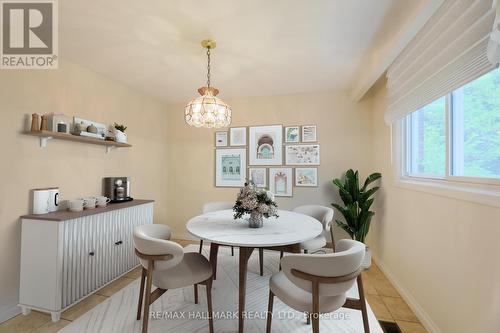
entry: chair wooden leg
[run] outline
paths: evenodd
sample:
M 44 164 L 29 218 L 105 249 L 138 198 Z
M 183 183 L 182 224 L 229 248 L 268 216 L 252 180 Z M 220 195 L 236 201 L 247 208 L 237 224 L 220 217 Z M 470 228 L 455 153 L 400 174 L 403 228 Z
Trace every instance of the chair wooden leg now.
M 194 298 L 195 304 L 198 304 L 198 285 L 196 284 L 194 284 Z
M 149 309 L 151 302 L 151 295 L 152 281 L 153 263 L 151 260 L 148 264 L 148 267 L 146 279 L 146 286 L 144 307 L 143 322 L 142 333 L 147 333 L 148 327 L 149 313 Z
M 203 240 L 200 240 L 199 248 L 199 252 L 201 255 L 202 251 L 203 245 Z
M 283 253 L 284 255 L 283 251 L 280 251 L 280 260 L 279 269 L 281 272 L 281 260 L 283 257 Z
M 147 272 L 145 268 L 143 266 L 142 269 L 141 276 L 140 291 L 138 304 L 137 315 L 137 320 L 140 320 L 141 316 L 142 305 L 144 296 L 144 292 L 145 282 Z
M 264 250 L 263 248 L 259 248 L 259 260 L 260 272 L 260 276 L 263 276 L 263 272 Z
M 231 256 L 234 256 L 234 246 L 231 246 Z
M 362 312 L 363 324 L 365 333 L 370 333 L 369 323 L 368 318 L 366 303 L 363 286 L 361 274 L 357 276 L 357 280 L 358 290 L 359 295 L 361 311 Z
M 319 282 L 314 280 L 312 288 L 313 300 L 313 311 L 310 315 L 312 316 L 312 325 L 313 333 L 319 333 Z
M 266 333 L 271 333 L 271 329 L 273 313 L 273 307 L 274 295 L 272 291 L 270 290 L 269 294 L 268 309 L 267 316 L 267 320 Z
M 212 288 L 212 278 L 211 278 L 205 282 L 206 286 L 207 300 L 208 313 L 209 327 L 209 333 L 213 333 L 214 329 L 213 324 L 213 317 L 212 298 L 211 292 Z

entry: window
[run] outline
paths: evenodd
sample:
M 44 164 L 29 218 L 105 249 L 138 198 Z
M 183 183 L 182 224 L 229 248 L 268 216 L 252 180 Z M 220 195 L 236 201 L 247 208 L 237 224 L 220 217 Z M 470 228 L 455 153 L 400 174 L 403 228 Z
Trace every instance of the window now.
M 440 98 L 407 116 L 404 121 L 405 157 L 405 163 L 404 172 L 406 176 L 433 178 L 466 178 L 474 183 L 474 179 L 496 179 L 495 184 L 500 178 L 500 69 L 495 69 L 447 95 Z

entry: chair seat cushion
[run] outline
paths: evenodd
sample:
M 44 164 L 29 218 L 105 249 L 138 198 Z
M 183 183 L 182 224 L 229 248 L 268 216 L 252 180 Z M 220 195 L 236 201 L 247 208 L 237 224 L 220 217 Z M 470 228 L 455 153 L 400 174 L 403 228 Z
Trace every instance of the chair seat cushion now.
M 297 311 L 306 312 L 312 312 L 312 294 L 298 287 L 289 280 L 283 272 L 279 272 L 274 274 L 273 274 L 270 280 L 270 289 L 276 296 L 286 304 Z M 319 302 L 320 306 L 320 313 L 329 313 L 338 309 L 344 305 L 346 300 L 346 295 L 344 292 L 343 294 L 334 296 L 320 296 Z
M 309 251 L 316 250 L 320 249 L 326 246 L 326 238 L 321 233 L 320 235 L 313 239 L 300 243 L 301 248 Z
M 185 253 L 181 262 L 177 265 L 169 269 L 160 271 L 154 271 L 152 282 L 155 286 L 164 289 L 172 289 L 184 287 L 200 283 L 208 279 L 212 276 L 212 267 L 208 260 L 202 255 L 198 253 Z

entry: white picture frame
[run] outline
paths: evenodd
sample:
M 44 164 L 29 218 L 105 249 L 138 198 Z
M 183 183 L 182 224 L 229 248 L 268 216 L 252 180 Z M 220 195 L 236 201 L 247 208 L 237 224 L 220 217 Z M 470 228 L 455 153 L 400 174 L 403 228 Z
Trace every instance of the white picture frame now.
M 282 167 L 280 168 L 269 168 L 269 191 L 273 193 L 277 197 L 293 197 L 293 179 L 292 181 L 293 173 L 293 168 Z
M 249 167 L 248 170 L 248 179 L 254 182 L 255 186 L 261 188 L 267 188 L 267 169 L 258 167 L 258 168 Z
M 226 147 L 228 144 L 228 132 L 224 131 L 217 131 L 219 132 L 215 132 L 215 146 L 218 147 Z
M 302 126 L 301 137 L 302 135 L 302 142 L 306 143 L 313 142 L 317 142 L 317 126 L 315 125 L 306 125 Z
M 230 137 L 229 135 L 230 141 L 230 146 L 246 146 L 247 144 L 247 128 L 245 127 L 233 127 L 235 128 L 230 128 Z
M 224 148 L 222 149 L 216 149 L 215 186 L 218 187 L 243 187 L 246 181 L 247 171 L 246 157 L 247 153 L 246 149 L 236 149 Z
M 300 141 L 300 127 L 298 126 L 288 126 L 284 127 L 284 139 L 285 143 L 299 143 Z
M 283 125 L 270 125 L 268 126 L 255 126 L 249 128 L 249 165 L 282 165 L 283 159 L 282 153 L 283 149 Z
M 305 168 L 300 167 L 296 168 L 295 169 L 295 186 L 300 187 L 317 187 L 318 185 L 318 168 Z
M 313 145 L 289 145 L 285 146 L 285 165 L 320 165 L 320 144 L 315 144 Z

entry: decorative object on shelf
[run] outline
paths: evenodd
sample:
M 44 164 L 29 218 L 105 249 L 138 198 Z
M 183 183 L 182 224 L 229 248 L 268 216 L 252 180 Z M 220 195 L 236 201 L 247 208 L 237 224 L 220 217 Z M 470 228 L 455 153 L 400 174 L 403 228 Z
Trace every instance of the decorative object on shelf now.
M 245 127 L 237 127 L 235 128 L 230 128 L 230 146 L 246 146 L 247 142 L 247 128 Z
M 269 168 L 269 189 L 275 196 L 280 197 L 289 197 L 293 196 L 292 168 Z
M 82 132 L 86 131 L 87 126 L 82 122 L 84 121 L 79 121 L 81 122 L 75 122 L 74 125 L 74 133 L 79 135 Z
M 72 134 L 82 136 L 90 137 L 104 140 L 106 133 L 106 125 L 104 124 L 89 120 L 83 119 L 78 117 L 74 117 L 73 121 L 74 127 Z M 95 126 L 96 133 L 88 131 L 89 129 L 93 131 Z
M 128 128 L 126 126 L 117 124 L 118 123 L 114 123 L 114 127 L 113 131 L 114 137 L 116 142 L 126 143 L 127 141 L 127 135 L 124 131 Z
M 93 124 L 89 125 L 86 129 L 86 131 L 93 134 L 97 134 L 98 130 L 96 126 Z
M 31 131 L 40 131 L 40 117 L 37 113 L 33 113 L 32 116 L 31 127 Z
M 249 180 L 253 182 L 254 183 L 256 187 L 264 188 L 267 187 L 267 169 L 265 168 L 249 168 Z
M 42 115 L 41 118 L 41 123 L 40 130 L 44 131 L 48 131 L 49 129 L 49 116 L 47 115 Z
M 57 124 L 57 132 L 62 133 L 68 133 L 68 124 L 62 122 Z
M 288 143 L 299 143 L 299 126 L 287 126 L 289 127 L 285 127 L 285 142 Z
M 320 145 L 289 145 L 285 147 L 285 165 L 320 165 Z
M 250 165 L 281 165 L 283 161 L 282 154 L 282 147 L 283 125 L 273 125 L 269 126 L 264 126 L 250 127 L 249 134 L 249 155 Z
M 72 117 L 66 115 L 62 113 L 54 113 L 49 116 L 49 130 L 54 131 L 52 132 L 66 133 L 70 133 L 71 129 Z
M 302 126 L 302 142 L 316 142 L 317 140 L 317 126 L 315 125 L 305 125 L 307 126 Z
M 379 188 L 378 186 L 369 188 L 370 184 L 381 178 L 381 173 L 374 173 L 368 176 L 361 188 L 359 186 L 359 180 L 358 171 L 354 171 L 350 168 L 345 174 L 345 180 L 337 179 L 333 179 L 333 185 L 338 188 L 340 197 L 344 206 L 332 202 L 332 206 L 339 210 L 346 221 L 336 220 L 337 225 L 349 234 L 351 238 L 364 243 L 370 226 L 371 220 L 375 213 L 369 210 L 375 198 L 371 198 Z M 371 266 L 371 250 L 367 247 L 362 267 L 367 268 Z
M 267 191 L 262 189 L 258 189 L 250 180 L 244 187 L 240 189 L 234 207 L 233 205 L 234 219 L 240 219 L 246 214 L 250 214 L 250 218 L 248 220 L 250 228 L 259 228 L 263 227 L 263 218 L 279 217 L 277 213 L 277 205 L 274 201 L 273 195 Z
M 218 187 L 240 187 L 245 184 L 246 174 L 246 149 L 216 149 L 216 180 L 215 185 Z
M 295 168 L 295 186 L 300 187 L 317 187 L 318 185 L 318 175 L 317 177 L 318 169 L 316 168 Z
M 211 50 L 216 47 L 216 41 L 208 39 L 202 41 L 201 44 L 203 48 L 207 49 L 207 85 L 198 89 L 198 91 L 201 96 L 194 99 L 185 106 L 185 120 L 188 125 L 196 127 L 215 128 L 228 127 L 231 123 L 231 109 L 226 103 L 217 97 L 219 90 L 211 86 L 211 64 L 210 62 Z
M 216 132 L 215 134 L 216 142 L 215 146 L 218 147 L 224 147 L 228 145 L 228 132 Z

